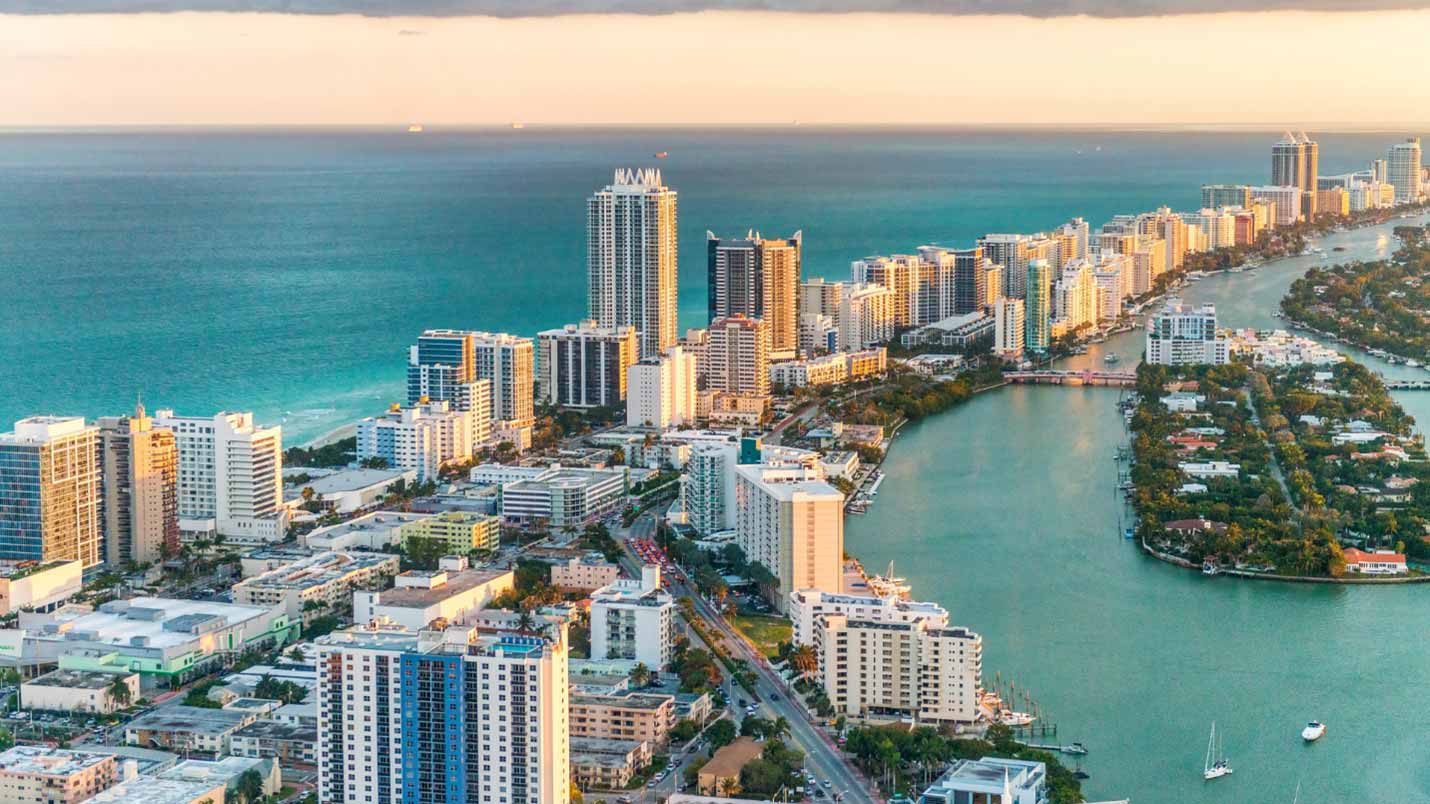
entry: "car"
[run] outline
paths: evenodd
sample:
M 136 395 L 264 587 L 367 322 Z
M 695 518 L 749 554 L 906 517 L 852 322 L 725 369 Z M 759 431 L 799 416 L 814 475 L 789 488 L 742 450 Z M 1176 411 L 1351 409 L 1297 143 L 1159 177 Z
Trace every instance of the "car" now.
M 826 790 L 832 787 L 831 781 L 826 779 L 822 781 L 822 785 Z
M 648 789 L 652 789 L 657 785 L 657 780 L 651 779 L 646 785 Z
M 780 696 L 777 694 L 771 694 L 770 696 L 770 700 L 776 702 L 780 701 Z

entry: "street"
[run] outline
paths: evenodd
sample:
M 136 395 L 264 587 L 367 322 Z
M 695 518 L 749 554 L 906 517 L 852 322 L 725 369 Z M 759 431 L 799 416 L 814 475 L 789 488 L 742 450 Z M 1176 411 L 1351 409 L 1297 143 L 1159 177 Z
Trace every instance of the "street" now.
M 767 663 L 699 593 L 680 572 L 670 577 L 672 594 L 691 597 L 698 613 L 724 636 L 733 656 L 748 662 L 756 675 L 756 697 L 761 706 L 760 715 L 771 719 L 784 717 L 790 725 L 790 743 L 805 753 L 805 768 L 820 782 L 827 780 L 833 785 L 827 789 L 832 799 L 842 793 L 842 801 L 854 804 L 873 804 L 876 800 L 844 760 L 824 731 L 811 722 L 802 706 L 790 699 L 792 692 L 786 689 Z M 644 514 L 616 536 L 623 549 L 622 565 L 635 577 L 639 577 L 640 565 L 625 541 L 629 538 L 654 540 L 657 525 L 652 514 Z M 726 679 L 727 696 L 739 718 L 744 712 L 733 702 L 750 696 L 748 692 Z M 673 792 L 678 773 L 670 775 L 655 791 Z M 699 634 L 688 628 L 688 635 L 694 644 L 700 642 Z

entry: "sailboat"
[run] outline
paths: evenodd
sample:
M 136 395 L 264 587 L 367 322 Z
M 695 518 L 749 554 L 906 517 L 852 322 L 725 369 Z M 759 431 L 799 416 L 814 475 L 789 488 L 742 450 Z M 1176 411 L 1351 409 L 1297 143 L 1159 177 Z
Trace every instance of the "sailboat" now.
M 1213 720 L 1204 766 L 1204 779 L 1209 781 L 1233 773 L 1228 761 L 1222 754 L 1221 747 L 1217 741 L 1215 722 Z

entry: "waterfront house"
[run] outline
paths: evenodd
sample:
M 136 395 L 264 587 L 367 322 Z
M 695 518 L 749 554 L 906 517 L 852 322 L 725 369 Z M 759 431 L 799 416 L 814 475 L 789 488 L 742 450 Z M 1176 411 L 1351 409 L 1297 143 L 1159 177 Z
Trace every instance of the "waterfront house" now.
M 1174 520 L 1163 523 L 1163 528 L 1170 533 L 1174 533 L 1180 536 L 1185 537 L 1209 531 L 1221 535 L 1227 533 L 1227 527 L 1226 523 L 1211 521 L 1204 518 L 1194 518 L 1192 519 Z
M 1221 477 L 1234 478 L 1238 477 L 1241 469 L 1240 464 L 1235 464 L 1224 461 L 1210 461 L 1201 463 L 1183 462 L 1178 464 L 1179 469 L 1187 476 L 1200 479 Z
M 1001 804 L 1044 804 L 1047 800 L 1047 776 L 1045 763 L 1021 760 L 985 757 L 979 760 L 959 760 L 920 797 L 919 804 L 964 804 L 972 802 L 997 802 Z
M 1363 551 L 1356 548 L 1346 548 L 1343 553 L 1347 571 L 1367 575 L 1401 575 L 1409 573 L 1405 555 L 1387 550 Z
M 1191 392 L 1178 391 L 1160 398 L 1160 402 L 1171 412 L 1189 412 L 1196 411 L 1200 405 L 1206 401 L 1205 395 Z

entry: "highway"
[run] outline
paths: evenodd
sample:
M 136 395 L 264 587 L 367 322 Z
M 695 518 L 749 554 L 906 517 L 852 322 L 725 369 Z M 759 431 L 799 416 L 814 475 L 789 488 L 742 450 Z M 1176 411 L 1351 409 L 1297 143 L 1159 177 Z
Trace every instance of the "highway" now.
M 766 662 L 700 594 L 680 571 L 670 577 L 672 594 L 687 596 L 694 601 L 697 612 L 724 636 L 724 643 L 733 657 L 746 660 L 755 671 L 757 697 L 760 704 L 759 716 L 771 719 L 784 717 L 790 725 L 790 743 L 805 753 L 805 768 L 821 783 L 827 779 L 832 785 L 826 791 L 830 799 L 856 804 L 872 804 L 880 800 L 868 793 L 869 787 L 844 760 L 827 734 L 810 720 L 802 706 L 791 700 L 790 693 Z M 638 577 L 640 563 L 627 545 L 627 538 L 654 540 L 657 525 L 652 514 L 646 513 L 639 517 L 629 529 L 621 529 L 616 535 L 624 551 L 622 562 L 627 571 Z M 730 702 L 751 698 L 748 692 L 727 679 L 725 684 Z M 653 791 L 673 792 L 676 773 Z M 688 634 L 694 643 L 701 640 L 691 629 Z M 737 706 L 732 706 L 738 719 L 744 712 Z

